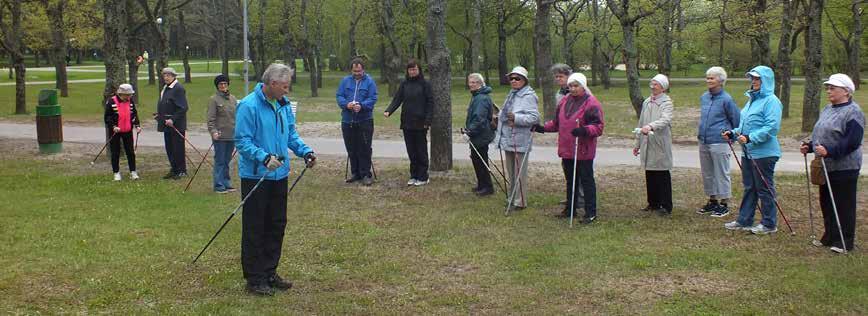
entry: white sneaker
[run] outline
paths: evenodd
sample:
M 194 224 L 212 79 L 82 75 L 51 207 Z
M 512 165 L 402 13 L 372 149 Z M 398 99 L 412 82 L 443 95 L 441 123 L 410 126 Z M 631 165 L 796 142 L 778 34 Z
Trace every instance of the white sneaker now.
M 140 178 L 137 172 L 138 171 L 131 171 L 130 174 L 130 178 L 133 180 L 139 180 Z
M 813 240 L 812 241 L 812 245 L 816 247 L 822 247 L 824 246 L 821 241 L 815 239 Z
M 771 228 L 766 227 L 762 224 L 757 224 L 757 225 L 753 227 L 750 229 L 751 233 L 759 235 L 763 235 L 777 232 L 778 231 L 777 227 Z
M 733 221 L 725 224 L 724 227 L 729 230 L 738 230 L 747 231 L 751 230 L 751 227 L 742 225 L 737 221 Z
M 429 180 L 431 179 L 423 181 L 421 180 L 415 180 L 417 181 L 413 184 L 416 186 L 422 186 L 427 184 L 431 181 Z
M 836 253 L 842 254 L 847 252 L 842 248 L 833 246 L 834 247 L 830 247 L 830 250 Z
M 414 179 L 416 178 L 412 178 L 408 180 L 407 185 L 410 186 L 414 185 L 416 184 L 418 180 Z
M 120 173 L 118 172 L 119 173 L 114 173 L 113 180 L 116 181 L 121 181 L 122 179 L 122 177 Z

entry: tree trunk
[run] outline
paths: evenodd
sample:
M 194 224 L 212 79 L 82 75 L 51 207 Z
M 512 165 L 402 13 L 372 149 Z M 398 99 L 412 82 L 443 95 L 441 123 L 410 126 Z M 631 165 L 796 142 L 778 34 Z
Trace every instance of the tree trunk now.
M 221 73 L 229 77 L 229 30 L 230 26 L 225 19 L 219 18 L 218 19 L 220 22 L 220 33 L 218 39 L 218 48 L 221 60 Z M 229 1 L 227 0 L 221 0 L 221 9 L 225 10 L 228 9 Z M 228 12 L 223 11 L 222 14 L 228 14 Z
M 503 1 L 498 1 L 497 10 L 498 21 L 497 26 L 498 53 L 497 60 L 498 66 L 496 75 L 499 77 L 499 84 L 502 86 L 509 86 L 508 78 L 504 75 L 509 71 L 507 64 L 506 49 L 507 32 L 505 22 L 506 24 L 506 14 Z
M 680 10 L 680 0 L 675 0 L 668 3 L 663 11 L 664 17 L 662 23 L 658 23 L 658 31 L 661 35 L 661 39 L 657 41 L 657 60 L 658 72 L 670 76 L 672 69 L 672 65 L 671 61 L 673 40 L 673 31 L 676 21 L 675 16 Z
M 159 10 L 163 19 L 162 23 L 159 25 L 159 29 L 157 33 L 158 38 L 159 38 L 157 55 L 158 56 L 156 73 L 161 74 L 163 69 L 168 67 L 169 53 L 169 38 L 167 30 L 168 26 L 168 8 L 166 2 L 161 0 L 162 6 Z M 162 75 L 158 75 L 156 80 L 160 83 L 157 88 L 158 94 L 164 84 Z
M 147 68 L 148 76 L 148 85 L 155 85 L 156 83 L 155 65 L 155 61 L 154 60 L 149 58 L 147 61 L 147 65 L 148 69 Z
M 776 92 L 782 104 L 782 114 L 783 118 L 789 118 L 789 107 L 791 83 L 792 61 L 790 54 L 790 44 L 792 33 L 793 20 L 797 11 L 797 1 L 793 0 L 782 0 L 783 4 L 783 8 L 781 24 L 781 32 L 778 49 L 777 61 L 775 66 Z
M 357 0 L 351 0 L 350 16 L 348 36 L 349 40 L 349 49 L 348 60 L 350 60 L 358 54 L 356 46 L 356 31 L 360 16 L 357 13 L 358 9 L 358 5 Z M 340 63 L 343 65 L 344 63 Z
M 480 72 L 480 63 L 482 40 L 482 5 L 481 0 L 471 0 L 471 6 L 470 11 L 471 19 L 470 40 L 470 70 L 472 73 L 476 73 Z
M 181 45 L 183 66 L 184 68 L 184 83 L 191 83 L 191 68 L 189 62 L 189 49 L 186 31 L 186 27 L 183 10 L 178 8 L 178 30 L 177 34 Z
M 263 74 L 267 66 L 266 49 L 264 40 L 265 34 L 265 30 L 267 6 L 267 0 L 259 0 L 259 20 L 257 34 L 254 39 L 255 45 L 255 58 L 253 58 L 255 65 L 256 81 L 261 80 Z M 307 1 L 302 1 L 303 5 L 305 5 Z
M 598 78 L 600 74 L 602 64 L 600 53 L 601 55 L 600 47 L 601 43 L 600 38 L 600 23 L 598 22 L 599 10 L 599 3 L 595 0 L 588 0 L 588 5 L 591 6 L 589 12 L 591 16 L 591 20 L 593 21 L 592 38 L 591 68 L 591 85 L 594 86 L 598 85 Z
M 767 0 L 754 0 L 756 1 L 751 11 L 753 15 L 754 25 L 754 30 L 756 33 L 751 36 L 751 53 L 753 65 L 771 65 L 770 40 L 770 35 L 768 28 L 767 18 L 765 16 L 767 9 Z
M 802 121 L 801 131 L 807 133 L 811 132 L 816 121 L 819 115 L 820 97 L 820 93 L 822 89 L 821 80 L 822 72 L 822 19 L 824 0 L 809 0 L 807 6 L 807 29 L 805 33 L 805 63 L 804 67 L 805 83 L 805 89 L 803 102 Z
M 128 9 L 126 5 L 127 0 L 103 0 L 104 32 L 104 45 L 102 50 L 104 55 L 105 73 L 105 84 L 103 94 L 103 101 L 115 93 L 119 85 L 126 82 L 126 61 L 128 37 L 127 23 L 116 23 L 117 17 L 126 17 L 128 13 Z M 106 102 L 102 102 L 99 107 Z
M 10 10 L 9 15 L 11 21 L 8 27 L 4 24 L 0 24 L 0 27 L 4 28 L 3 32 L 7 37 L 0 39 L 2 42 L 2 48 L 9 54 L 11 61 L 11 65 L 14 70 L 16 86 L 15 107 L 15 114 L 27 114 L 26 99 L 26 87 L 25 83 L 26 79 L 26 68 L 24 62 L 24 50 L 22 22 L 22 0 L 14 0 L 7 4 Z
M 431 171 L 445 171 L 452 168 L 451 107 L 451 77 L 449 51 L 446 45 L 446 16 L 447 8 L 445 0 L 428 0 L 427 28 L 427 39 L 428 67 L 431 78 L 432 91 L 434 98 L 433 120 L 431 128 Z
M 622 22 L 622 28 L 624 39 L 624 51 L 626 59 L 626 69 L 629 93 L 631 103 L 638 117 L 641 112 L 641 109 L 644 99 L 641 93 L 641 90 L 639 82 L 638 53 L 634 40 L 635 32 L 635 26 L 631 23 L 625 24 Z
M 555 118 L 557 108 L 553 86 L 553 77 L 547 73 L 552 64 L 552 58 L 551 54 L 552 48 L 550 33 L 549 29 L 552 3 L 547 0 L 537 0 L 537 6 L 535 24 L 535 42 L 537 46 L 535 50 L 536 63 L 535 68 L 535 75 L 543 94 L 543 102 L 544 116 L 547 121 Z
M 52 45 L 50 52 L 50 57 L 55 67 L 56 77 L 56 88 L 60 90 L 61 97 L 69 97 L 66 63 L 65 59 L 66 55 L 66 38 L 64 32 L 65 27 L 63 21 L 65 5 L 65 1 L 58 1 L 52 5 L 48 0 L 42 0 L 43 4 L 52 27 L 51 29 Z

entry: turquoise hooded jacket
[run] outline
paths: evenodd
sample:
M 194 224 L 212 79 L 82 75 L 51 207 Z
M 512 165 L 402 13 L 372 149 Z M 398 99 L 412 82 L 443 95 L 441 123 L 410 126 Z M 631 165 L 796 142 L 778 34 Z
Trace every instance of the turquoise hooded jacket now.
M 235 136 L 237 150 L 240 155 L 238 166 L 240 178 L 257 180 L 267 173 L 266 180 L 281 180 L 287 177 L 289 173 L 289 160 L 288 149 L 299 157 L 303 157 L 314 150 L 307 146 L 296 131 L 296 120 L 291 108 L 288 98 L 284 97 L 276 101 L 277 106 L 273 107 L 268 101 L 262 91 L 263 84 L 259 82 L 248 96 L 242 99 L 237 107 L 236 114 Z M 269 173 L 264 163 L 270 154 L 285 158 L 281 167 Z
M 761 86 L 759 91 L 748 90 L 745 94 L 749 99 L 740 113 L 741 120 L 738 127 L 733 130 L 736 134 L 746 135 L 749 139 L 746 147 L 752 159 L 756 159 L 781 156 L 780 146 L 777 137 L 780 127 L 782 115 L 782 104 L 774 93 L 775 82 L 773 70 L 766 66 L 756 66 L 749 72 L 755 72 L 759 74 L 761 79 Z

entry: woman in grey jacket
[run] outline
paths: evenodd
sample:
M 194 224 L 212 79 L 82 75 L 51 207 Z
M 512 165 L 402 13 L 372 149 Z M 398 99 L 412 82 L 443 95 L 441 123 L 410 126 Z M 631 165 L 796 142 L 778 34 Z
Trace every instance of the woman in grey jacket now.
M 229 163 L 232 158 L 232 154 L 235 148 L 234 136 L 235 118 L 235 113 L 237 101 L 236 97 L 230 94 L 229 89 L 230 79 L 226 76 L 222 74 L 215 77 L 214 82 L 217 92 L 210 99 L 207 112 L 207 126 L 212 139 L 214 151 L 213 188 L 216 193 L 227 193 L 237 191 L 231 185 L 231 180 L 229 174 Z
M 518 192 L 510 199 L 514 202 L 509 207 L 520 209 L 527 207 L 527 158 L 532 148 L 532 136 L 531 127 L 539 123 L 538 99 L 533 89 L 529 86 L 528 73 L 524 67 L 517 66 L 507 75 L 512 89 L 508 95 L 498 116 L 498 126 L 495 141 L 499 149 L 505 152 L 506 169 L 510 176 L 510 193 L 515 192 L 514 187 L 518 184 Z
M 673 208 L 670 171 L 672 167 L 671 132 L 671 123 L 673 111 L 673 104 L 669 96 L 665 92 L 669 86 L 668 78 L 664 75 L 658 74 L 651 80 L 650 84 L 652 95 L 645 100 L 642 107 L 637 129 L 636 143 L 633 149 L 633 156 L 640 156 L 640 163 L 646 174 L 646 191 L 648 204 L 642 211 L 654 211 L 661 215 L 670 215 Z

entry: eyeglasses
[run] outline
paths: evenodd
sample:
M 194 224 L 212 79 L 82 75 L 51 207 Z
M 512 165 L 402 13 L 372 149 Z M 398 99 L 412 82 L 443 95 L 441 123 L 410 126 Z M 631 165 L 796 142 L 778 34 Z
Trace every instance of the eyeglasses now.
M 512 81 L 520 81 L 523 79 L 519 77 L 510 77 L 509 80 Z

